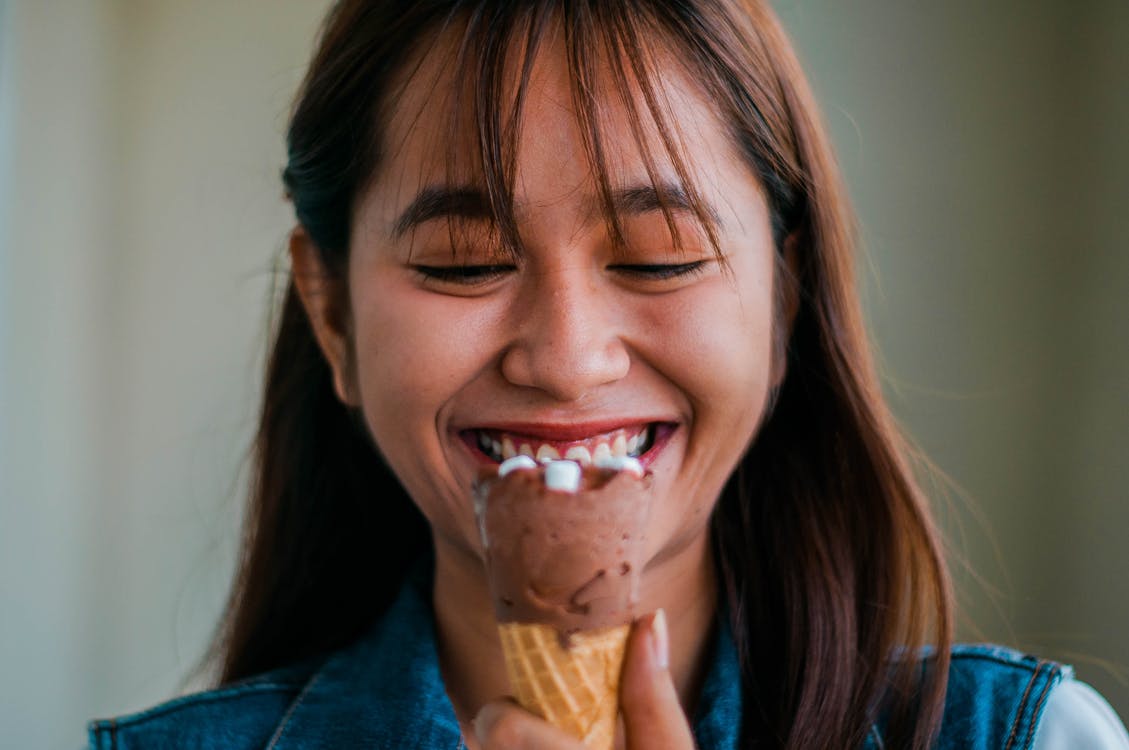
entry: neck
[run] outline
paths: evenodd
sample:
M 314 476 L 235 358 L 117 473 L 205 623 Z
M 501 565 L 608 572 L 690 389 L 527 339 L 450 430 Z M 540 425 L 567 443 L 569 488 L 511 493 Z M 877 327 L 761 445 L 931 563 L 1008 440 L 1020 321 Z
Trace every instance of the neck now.
M 446 689 L 460 724 L 467 725 L 483 705 L 510 692 L 484 567 L 480 559 L 453 546 L 435 536 L 436 560 L 433 594 L 440 666 Z
M 510 693 L 483 562 L 477 557 L 436 536 L 436 564 L 433 594 L 441 669 L 447 692 L 460 723 L 466 727 L 484 704 Z M 667 616 L 671 645 L 671 673 L 685 712 L 690 716 L 706 673 L 708 650 L 714 629 L 717 590 L 707 533 L 701 539 L 676 552 L 652 561 L 644 572 L 638 613 L 643 614 L 662 608 Z

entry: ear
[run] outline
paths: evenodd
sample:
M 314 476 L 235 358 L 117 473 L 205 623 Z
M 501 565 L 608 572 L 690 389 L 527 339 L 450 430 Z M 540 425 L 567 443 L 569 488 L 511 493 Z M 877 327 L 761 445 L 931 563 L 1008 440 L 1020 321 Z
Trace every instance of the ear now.
M 775 344 L 773 353 L 772 376 L 772 387 L 777 390 L 783 382 L 787 369 L 787 350 L 800 304 L 801 287 L 799 273 L 799 256 L 800 230 L 795 230 L 785 238 L 783 245 L 782 260 L 778 265 L 777 274 L 775 281 L 778 288 L 775 293 L 776 297 Z
M 289 248 L 293 281 L 318 344 L 332 372 L 336 395 L 346 406 L 358 406 L 352 375 L 354 371 L 351 354 L 346 280 L 333 277 L 326 268 L 320 251 L 302 226 L 298 226 L 290 233 Z

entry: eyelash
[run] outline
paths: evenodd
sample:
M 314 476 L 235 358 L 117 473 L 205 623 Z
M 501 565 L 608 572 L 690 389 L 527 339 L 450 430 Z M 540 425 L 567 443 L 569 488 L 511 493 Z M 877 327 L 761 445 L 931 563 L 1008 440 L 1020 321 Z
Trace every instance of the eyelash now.
M 427 279 L 442 282 L 465 285 L 481 284 L 495 279 L 512 270 L 514 266 L 498 265 L 437 266 L 417 265 L 413 269 Z M 623 264 L 610 266 L 611 269 L 623 272 L 646 279 L 665 280 L 701 273 L 708 261 L 701 260 L 682 264 Z
M 707 261 L 702 260 L 679 264 L 627 264 L 612 266 L 613 269 L 649 279 L 664 280 L 701 273 L 704 269 Z
M 514 267 L 511 266 L 500 265 L 470 266 L 437 266 L 417 265 L 412 267 L 426 279 L 443 282 L 466 285 L 481 284 L 499 277 Z

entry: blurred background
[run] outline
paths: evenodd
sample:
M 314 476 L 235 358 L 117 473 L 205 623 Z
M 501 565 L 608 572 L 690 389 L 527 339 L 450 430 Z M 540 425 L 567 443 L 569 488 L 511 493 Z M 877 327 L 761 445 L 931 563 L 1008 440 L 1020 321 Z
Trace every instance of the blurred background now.
M 272 279 L 292 219 L 279 185 L 286 114 L 327 2 L 323 0 L 0 0 L 0 726 L 10 747 L 76 748 L 83 744 L 85 720 L 142 708 L 204 682 L 193 674 L 216 621 L 235 565 L 249 444 L 255 420 Z M 860 219 L 860 282 L 892 404 L 904 425 L 951 482 L 928 482 L 947 534 L 962 606 L 961 637 L 998 641 L 1069 662 L 1129 717 L 1129 149 L 1129 4 L 1122 0 L 954 0 L 940 4 L 894 0 L 776 0 L 821 100 Z

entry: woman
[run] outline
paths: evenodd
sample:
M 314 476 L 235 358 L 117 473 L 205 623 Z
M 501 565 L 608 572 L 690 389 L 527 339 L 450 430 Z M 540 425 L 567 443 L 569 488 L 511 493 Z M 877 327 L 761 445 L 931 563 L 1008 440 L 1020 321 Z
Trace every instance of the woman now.
M 93 746 L 577 748 L 575 741 L 500 697 L 508 693 L 468 489 L 478 469 L 512 451 L 561 454 L 630 435 L 639 458 L 655 476 L 640 611 L 623 668 L 621 743 L 630 748 L 749 747 L 1129 747 L 1129 740 L 1106 704 L 1061 666 L 993 647 L 953 647 L 951 592 L 935 532 L 875 379 L 853 289 L 851 225 L 827 143 L 794 56 L 770 11 L 760 2 L 387 2 L 342 0 L 329 16 L 290 124 L 285 181 L 300 223 L 291 236 L 292 274 L 268 370 L 244 560 L 217 648 L 223 665 L 220 688 L 92 729 Z

